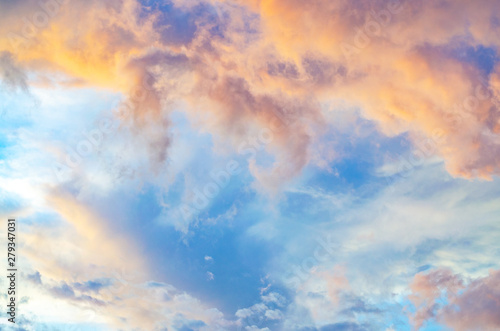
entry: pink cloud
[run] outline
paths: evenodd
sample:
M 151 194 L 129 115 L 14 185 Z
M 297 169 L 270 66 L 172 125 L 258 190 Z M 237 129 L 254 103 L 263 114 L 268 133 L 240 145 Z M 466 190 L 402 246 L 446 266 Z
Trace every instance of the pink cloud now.
M 408 297 L 417 309 L 410 319 L 417 330 L 427 321 L 433 319 L 448 326 L 454 330 L 462 331 L 469 330 L 498 330 L 500 326 L 500 271 L 491 271 L 488 276 L 474 280 L 465 285 L 461 276 L 452 273 L 449 269 L 439 269 L 426 273 L 420 273 L 415 276 L 410 287 L 412 294 Z M 437 301 L 441 298 L 445 298 L 448 302 L 444 306 Z

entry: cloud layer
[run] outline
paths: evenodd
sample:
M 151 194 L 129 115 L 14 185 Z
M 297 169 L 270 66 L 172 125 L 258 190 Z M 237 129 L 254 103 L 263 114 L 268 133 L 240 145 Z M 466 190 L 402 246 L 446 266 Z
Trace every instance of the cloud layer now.
M 498 176 L 500 169 L 500 3 L 496 1 L 271 0 L 110 0 L 48 0 L 0 1 L 0 199 L 4 218 L 16 214 L 23 229 L 21 239 L 24 258 L 22 280 L 28 284 L 20 324 L 27 329 L 109 328 L 131 330 L 399 330 L 452 328 L 456 330 L 499 329 L 499 205 Z M 36 110 L 25 116 L 24 111 L 34 98 Z M 183 207 L 191 208 L 189 217 L 182 216 Z M 56 311 L 46 303 L 55 301 Z
M 498 134 L 500 129 L 498 107 L 499 67 L 497 63 L 499 4 L 495 1 L 482 1 L 479 7 L 466 1 L 422 2 L 314 1 L 309 3 L 282 1 L 199 2 L 176 1 L 163 7 L 153 1 L 147 7 L 130 0 L 105 3 L 71 1 L 64 4 L 49 0 L 51 11 L 34 2 L 4 5 L 9 13 L 2 22 L 0 48 L 28 68 L 45 71 L 60 71 L 74 78 L 76 82 L 115 89 L 128 94 L 129 106 L 122 114 L 132 120 L 136 129 L 148 133 L 152 163 L 164 163 L 169 145 L 167 112 L 174 107 L 187 104 L 187 111 L 215 136 L 229 138 L 236 148 L 253 126 L 268 128 L 278 113 L 287 120 L 288 126 L 266 147 L 275 157 L 275 163 L 265 169 L 255 169 L 254 174 L 261 183 L 276 186 L 297 175 L 311 161 L 310 146 L 320 138 L 325 120 L 319 111 L 319 103 L 342 101 L 353 107 L 361 107 L 364 116 L 377 122 L 381 131 L 389 135 L 409 133 L 416 144 L 438 137 L 437 152 L 445 159 L 448 171 L 455 176 L 489 178 L 499 172 Z

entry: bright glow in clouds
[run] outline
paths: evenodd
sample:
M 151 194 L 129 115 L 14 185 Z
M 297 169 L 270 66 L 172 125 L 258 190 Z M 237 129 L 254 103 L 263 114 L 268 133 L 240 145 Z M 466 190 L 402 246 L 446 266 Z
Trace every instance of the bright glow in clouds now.
M 500 189 L 500 1 L 311 0 L 112 0 L 108 1 L 58 0 L 0 1 L 0 216 L 18 219 L 19 295 L 15 329 L 2 310 L 0 329 L 59 330 L 500 330 L 500 224 Z M 6 305 L 6 277 L 0 278 L 2 307 Z M 7 238 L 6 227 L 0 229 L 1 243 Z

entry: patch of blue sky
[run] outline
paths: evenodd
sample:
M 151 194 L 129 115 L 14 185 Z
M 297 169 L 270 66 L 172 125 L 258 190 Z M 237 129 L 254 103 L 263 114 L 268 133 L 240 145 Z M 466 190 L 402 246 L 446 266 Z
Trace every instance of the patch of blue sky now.
M 22 217 L 19 221 L 22 227 L 24 224 L 29 226 L 38 225 L 43 226 L 49 228 L 57 228 L 55 227 L 68 223 L 64 220 L 63 220 L 59 214 L 52 211 L 39 211 L 39 212 L 28 214 Z
M 112 92 L 106 90 L 86 88 L 55 88 L 47 89 L 33 88 L 32 93 L 40 101 L 38 111 L 40 116 L 35 115 L 37 124 L 33 126 L 42 134 L 48 135 L 52 138 L 64 141 L 80 140 L 84 138 L 83 132 L 93 130 L 98 124 L 99 120 L 103 118 L 112 119 L 114 116 L 112 112 L 113 108 L 119 104 L 123 97 L 120 93 Z
M 270 259 L 280 250 L 275 243 L 260 241 L 246 235 L 244 225 L 253 224 L 261 216 L 244 209 L 239 210 L 234 221 L 234 227 L 221 225 L 207 225 L 201 224 L 198 230 L 193 232 L 189 240 L 189 246 L 178 246 L 175 254 L 180 254 L 179 259 L 184 265 L 183 270 L 190 270 L 186 264 L 190 263 L 195 272 L 181 276 L 186 279 L 194 278 L 184 285 L 195 293 L 199 293 L 208 299 L 215 296 L 220 299 L 221 309 L 226 309 L 234 313 L 236 309 L 246 307 L 254 303 L 259 297 L 259 288 L 267 286 L 260 280 L 266 276 L 266 269 Z M 207 284 L 206 271 L 212 272 L 215 277 L 214 281 Z M 214 261 L 208 262 L 203 259 L 206 255 L 211 256 Z
M 391 183 L 384 177 L 377 173 L 378 169 L 387 162 L 399 162 L 414 148 L 405 133 L 392 137 L 388 137 L 378 132 L 371 122 L 363 119 L 357 119 L 362 124 L 356 124 L 367 128 L 368 135 L 362 137 L 352 136 L 352 132 L 347 132 L 334 136 L 327 134 L 323 139 L 337 141 L 332 147 L 339 155 L 327 165 L 327 170 L 311 166 L 306 168 L 302 177 L 301 185 L 318 189 L 328 192 L 341 193 L 345 194 L 355 192 L 357 196 L 369 198 L 375 194 L 381 189 Z
M 15 212 L 30 204 L 24 199 L 20 196 L 4 189 L 0 188 L 0 212 L 7 214 L 15 214 Z
M 403 135 L 392 138 L 384 138 L 375 133 L 373 135 L 354 142 L 346 156 L 331 162 L 328 167 L 335 170 L 331 171 L 311 166 L 307 167 L 295 188 L 286 192 L 286 199 L 281 202 L 280 209 L 284 216 L 307 222 L 327 222 L 332 220 L 347 208 L 369 201 L 383 189 L 392 184 L 387 179 L 376 174 L 376 169 L 381 166 L 383 161 L 381 156 L 389 151 L 403 153 L 410 148 L 405 142 L 407 138 Z
M 379 328 L 381 330 L 386 330 L 391 329 L 399 331 L 409 331 L 413 329 L 410 323 L 409 318 L 407 313 L 405 313 L 409 308 L 408 306 L 404 306 L 397 302 L 387 302 L 376 305 L 376 308 L 380 310 L 381 318 L 381 324 Z M 370 322 L 369 318 L 366 322 Z
M 29 95 L 25 93 L 10 93 L 4 90 L 0 89 L 0 160 L 6 160 L 11 157 L 12 147 L 17 143 L 16 138 L 16 131 L 21 128 L 30 126 L 33 120 L 34 104 L 33 98 Z
M 115 330 L 108 325 L 99 323 L 37 323 L 35 322 L 33 326 L 37 330 L 55 331 L 66 330 L 91 331 L 111 331 Z
M 449 328 L 442 324 L 440 324 L 435 321 L 431 319 L 429 320 L 427 320 L 420 330 L 425 331 L 453 331 L 453 329 Z
M 492 73 L 496 64 L 497 64 L 500 59 L 497 52 L 495 48 L 483 45 L 469 46 L 461 46 L 454 49 L 454 56 L 460 60 L 472 64 L 482 71 L 486 76 Z
M 7 129 L 7 128 L 12 129 L 24 125 L 31 122 L 35 113 L 38 103 L 37 99 L 27 92 L 21 91 L 10 91 L 0 86 L 0 128 Z
M 188 11 L 176 5 L 171 1 L 141 0 L 141 12 L 140 17 L 143 19 L 154 13 L 160 13 L 157 18 L 154 24 L 155 28 L 160 32 L 161 37 L 161 41 L 167 44 L 187 44 L 193 39 L 197 30 L 197 25 L 201 23 L 197 20 L 201 17 L 207 18 L 213 23 L 218 21 L 216 10 L 210 4 L 204 3 L 199 3 Z
M 197 228 L 189 233 L 186 241 L 186 235 L 170 227 L 164 226 L 153 221 L 161 211 L 156 200 L 156 189 L 153 185 L 144 188 L 142 193 L 129 200 L 124 204 L 121 198 L 121 208 L 125 208 L 127 217 L 110 219 L 109 227 L 113 229 L 115 233 L 123 232 L 129 234 L 138 244 L 139 248 L 151 266 L 156 281 L 164 281 L 204 299 L 212 301 L 216 298 L 221 307 L 234 313 L 235 307 L 246 307 L 259 298 L 258 286 L 263 286 L 260 279 L 266 275 L 262 268 L 266 265 L 266 258 L 274 249 L 244 237 L 243 230 L 240 226 L 231 227 L 226 224 L 211 224 L 200 221 Z M 235 224 L 246 224 L 255 222 L 255 215 L 247 215 L 243 210 L 241 216 L 238 210 L 238 219 Z M 204 259 L 205 255 L 213 256 L 214 262 L 209 265 Z M 207 270 L 215 275 L 214 281 L 207 281 Z

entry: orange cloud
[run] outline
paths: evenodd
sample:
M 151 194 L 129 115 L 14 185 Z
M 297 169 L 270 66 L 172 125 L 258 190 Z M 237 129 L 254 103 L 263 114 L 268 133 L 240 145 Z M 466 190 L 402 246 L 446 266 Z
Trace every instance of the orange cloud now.
M 439 3 L 431 3 L 400 1 L 310 1 L 306 3 L 298 1 L 261 0 L 244 2 L 262 18 L 261 27 L 268 42 L 276 46 L 277 58 L 293 63 L 287 66 L 295 68 L 297 78 L 288 79 L 288 85 L 298 89 L 310 89 L 308 70 L 305 59 L 312 55 L 326 59 L 332 66 L 337 68 L 335 79 L 326 81 L 329 86 L 314 86 L 316 96 L 320 101 L 327 89 L 330 97 L 343 99 L 352 104 L 361 106 L 366 116 L 378 122 L 382 130 L 390 135 L 408 132 L 415 136 L 433 137 L 438 129 L 445 137 L 437 145 L 439 153 L 445 160 L 450 173 L 457 176 L 486 178 L 499 173 L 499 161 L 500 153 L 498 137 L 499 116 L 498 86 L 496 82 L 496 74 L 488 76 L 469 62 L 452 55 L 462 47 L 476 48 L 480 46 L 498 48 L 500 27 L 495 22 L 498 18 L 499 3 L 494 1 L 481 1 L 481 9 L 466 1 L 447 1 Z
M 393 1 L 259 0 L 209 1 L 205 5 L 213 10 L 197 11 L 198 2 L 177 0 L 175 10 L 187 13 L 195 29 L 192 35 L 181 42 L 159 26 L 163 18 L 161 12 L 141 13 L 138 2 L 130 0 L 103 3 L 74 1 L 63 4 L 46 26 L 30 37 L 27 47 L 17 53 L 12 46 L 12 32 L 22 34 L 25 23 L 21 18 L 39 10 L 35 2 L 10 6 L 0 28 L 0 51 L 12 52 L 17 60 L 33 70 L 57 70 L 91 84 L 121 91 L 128 96 L 130 103 L 120 115 L 130 122 L 132 129 L 146 134 L 151 157 L 158 164 L 164 163 L 170 141 L 168 135 L 168 111 L 175 107 L 187 107 L 188 113 L 215 136 L 231 140 L 236 148 L 255 125 L 269 128 L 275 110 L 289 108 L 290 126 L 265 148 L 275 156 L 276 163 L 269 169 L 251 168 L 252 172 L 260 182 L 279 186 L 298 174 L 307 163 L 325 163 L 310 157 L 310 146 L 317 143 L 328 124 L 319 111 L 321 103 L 340 100 L 353 107 L 361 107 L 364 116 L 375 121 L 382 132 L 392 136 L 407 132 L 416 142 L 442 135 L 435 148 L 445 161 L 448 171 L 455 176 L 488 178 L 500 172 L 499 65 L 487 72 L 459 54 L 465 49 L 478 50 L 481 46 L 498 50 L 500 28 L 498 24 L 500 8 L 498 1 L 482 0 L 480 6 L 464 0 L 436 2 Z M 134 97 L 141 88 L 144 79 L 151 81 L 145 99 Z

